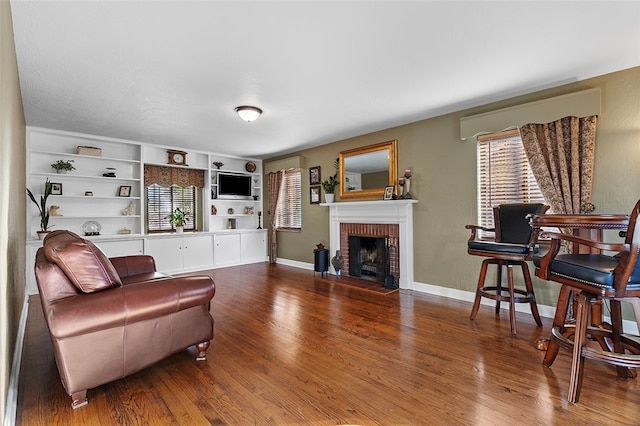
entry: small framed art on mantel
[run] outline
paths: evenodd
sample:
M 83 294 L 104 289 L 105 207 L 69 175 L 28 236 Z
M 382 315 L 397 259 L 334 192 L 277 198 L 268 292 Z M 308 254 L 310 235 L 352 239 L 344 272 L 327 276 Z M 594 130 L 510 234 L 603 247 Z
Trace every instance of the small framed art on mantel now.
M 393 194 L 394 186 L 386 186 L 384 192 L 383 200 L 392 200 L 393 198 Z

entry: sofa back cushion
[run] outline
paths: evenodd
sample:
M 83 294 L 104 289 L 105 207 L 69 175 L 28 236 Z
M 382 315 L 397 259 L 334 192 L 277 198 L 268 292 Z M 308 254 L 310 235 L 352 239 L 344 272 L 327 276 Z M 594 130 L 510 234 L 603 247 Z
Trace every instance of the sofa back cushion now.
M 72 232 L 65 230 L 58 230 L 48 234 L 43 243 L 45 256 L 51 262 L 56 264 L 79 290 L 85 293 L 91 293 L 113 287 L 120 287 L 122 283 L 114 267 L 104 253 L 90 241 L 84 239 Z

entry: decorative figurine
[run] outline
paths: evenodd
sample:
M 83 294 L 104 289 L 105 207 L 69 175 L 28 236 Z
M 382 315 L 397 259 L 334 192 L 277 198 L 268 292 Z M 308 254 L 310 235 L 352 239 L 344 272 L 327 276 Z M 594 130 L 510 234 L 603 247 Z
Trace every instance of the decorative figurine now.
M 122 214 L 127 216 L 131 216 L 136 214 L 136 206 L 134 202 L 132 200 L 129 205 L 124 209 L 122 210 Z
M 49 210 L 49 216 L 63 216 L 63 215 L 59 213 L 60 206 L 52 205 Z

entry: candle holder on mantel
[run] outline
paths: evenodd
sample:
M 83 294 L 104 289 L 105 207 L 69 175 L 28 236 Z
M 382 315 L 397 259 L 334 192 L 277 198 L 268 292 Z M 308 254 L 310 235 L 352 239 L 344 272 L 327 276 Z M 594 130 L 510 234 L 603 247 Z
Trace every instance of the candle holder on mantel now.
M 258 211 L 258 225 L 257 229 L 263 229 L 261 225 L 261 218 L 262 212 L 260 211 Z
M 410 178 L 412 177 L 412 173 L 410 169 L 408 169 L 404 171 L 404 177 L 400 177 L 399 180 L 399 184 L 402 188 L 402 195 L 398 198 L 401 199 L 413 199 L 413 197 L 410 192 Z
M 399 193 L 397 197 L 397 199 L 404 199 L 404 194 L 405 188 L 404 190 L 405 184 L 405 179 L 402 177 L 398 178 Z

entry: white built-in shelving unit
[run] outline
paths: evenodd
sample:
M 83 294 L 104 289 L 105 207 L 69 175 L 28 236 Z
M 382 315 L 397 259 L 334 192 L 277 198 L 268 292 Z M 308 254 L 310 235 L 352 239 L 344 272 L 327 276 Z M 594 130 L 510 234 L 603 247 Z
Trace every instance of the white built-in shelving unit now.
M 43 193 L 46 180 L 56 184 L 61 193 L 49 197 L 48 206 L 58 206 L 58 216 L 50 216 L 50 230 L 67 229 L 84 236 L 83 225 L 90 220 L 101 225 L 100 235 L 85 237 L 92 240 L 110 257 L 134 254 L 150 254 L 155 256 L 158 270 L 171 273 L 262 261 L 266 260 L 266 230 L 258 228 L 258 214 L 263 207 L 262 174 L 262 160 L 235 157 L 174 147 L 33 127 L 27 128 L 27 157 L 26 184 L 38 200 Z M 178 235 L 174 233 L 148 234 L 145 229 L 144 165 L 158 165 L 202 170 L 205 175 L 205 186 L 202 190 L 198 231 Z M 36 233 L 40 228 L 40 218 L 36 207 L 27 197 L 27 293 L 37 293 L 32 271 L 36 251 L 41 245 Z M 252 196 L 241 199 L 218 199 L 217 176 L 219 172 L 252 176 Z M 169 165 L 167 152 L 170 148 L 187 151 L 187 166 Z M 50 165 L 58 160 L 72 160 L 75 170 L 59 175 Z M 79 145 L 100 148 L 99 155 L 78 154 Z M 115 169 L 115 177 L 103 176 Z M 225 165 L 218 169 L 213 162 L 221 162 Z
M 143 232 L 141 216 L 142 209 L 141 198 L 141 153 L 139 144 L 104 138 L 97 140 L 82 136 L 67 134 L 57 131 L 28 129 L 27 186 L 38 200 L 43 193 L 46 180 L 56 184 L 56 189 L 60 189 L 60 195 L 51 195 L 48 200 L 48 206 L 59 206 L 58 212 L 61 216 L 50 216 L 50 229 L 68 229 L 81 235 L 83 223 L 91 220 L 99 222 L 102 227 L 101 234 L 117 234 L 128 230 L 130 234 L 139 235 Z M 29 201 L 27 205 L 27 239 L 35 237 L 40 223 L 37 207 Z M 50 165 L 58 160 L 70 160 L 76 169 L 59 175 Z M 103 152 L 101 156 L 82 155 L 77 153 L 79 146 L 99 146 Z M 106 177 L 102 175 L 115 169 L 116 177 Z M 133 215 L 122 213 L 132 204 Z M 121 187 L 130 187 L 129 191 L 120 191 Z M 126 192 L 127 196 L 118 196 Z

